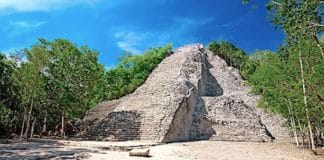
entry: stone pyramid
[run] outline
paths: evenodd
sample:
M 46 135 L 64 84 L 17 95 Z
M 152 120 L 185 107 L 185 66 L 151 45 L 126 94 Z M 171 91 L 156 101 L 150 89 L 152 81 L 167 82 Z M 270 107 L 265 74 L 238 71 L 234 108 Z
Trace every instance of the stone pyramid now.
M 194 44 L 182 47 L 178 49 L 172 54 L 163 60 L 147 79 L 145 83 L 141 86 L 133 93 L 117 100 L 105 102 L 90 110 L 84 120 L 85 132 L 86 136 L 91 139 L 102 140 L 150 140 L 156 142 L 171 142 L 206 139 L 213 140 L 240 141 L 270 141 L 276 137 L 287 136 L 289 131 L 281 125 L 286 121 L 281 118 L 256 107 L 259 96 L 249 94 L 250 88 L 244 85 L 244 81 L 241 77 L 238 70 L 228 66 L 224 60 L 207 50 L 200 44 Z

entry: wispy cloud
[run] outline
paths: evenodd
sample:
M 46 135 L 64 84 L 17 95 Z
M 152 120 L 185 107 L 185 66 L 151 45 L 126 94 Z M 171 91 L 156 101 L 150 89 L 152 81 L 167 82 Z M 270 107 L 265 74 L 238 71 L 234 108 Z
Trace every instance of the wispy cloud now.
M 22 28 L 37 28 L 46 23 L 46 21 L 41 21 L 33 23 L 32 22 L 22 21 L 17 21 L 13 22 L 10 22 L 9 25 L 13 27 Z
M 176 39 L 182 39 L 181 43 L 192 43 L 195 41 L 195 37 L 190 37 L 190 32 L 194 31 L 199 30 L 199 28 L 212 22 L 215 18 L 200 18 L 180 17 L 172 19 L 172 25 L 169 27 L 162 30 L 146 32 L 144 31 L 120 31 L 115 34 L 115 38 L 118 40 L 116 44 L 120 49 L 128 51 L 132 53 L 142 53 L 146 48 L 161 46 L 171 42 Z
M 211 17 L 194 17 L 196 18 L 190 17 L 178 17 L 173 19 L 174 22 L 169 31 L 174 39 L 186 39 L 182 42 L 180 43 L 196 42 L 197 37 L 191 33 L 199 33 L 199 30 L 203 29 L 205 26 L 209 25 L 215 21 L 215 18 Z M 181 38 L 184 37 L 186 38 Z
M 23 12 L 42 11 L 49 11 L 58 9 L 65 8 L 75 5 L 80 4 L 88 4 L 92 5 L 99 0 L 0 0 L 0 10 L 12 11 L 19 12 Z
M 249 14 L 244 14 L 246 15 L 243 15 L 240 17 L 229 22 L 217 25 L 214 26 L 217 27 L 225 29 L 229 31 L 231 31 L 239 26 L 247 20 L 245 19 L 248 19 Z
M 198 18 L 182 17 L 178 17 L 174 19 L 175 23 L 181 26 L 182 27 L 196 27 L 206 25 L 215 20 L 215 19 L 211 17 L 205 18 Z
M 9 24 L 7 25 L 2 28 L 5 32 L 8 37 L 12 38 L 20 35 L 26 33 L 37 30 L 38 29 L 47 23 L 46 21 L 36 21 L 32 22 L 28 21 L 21 20 L 17 21 L 13 21 L 7 23 Z
M 141 49 L 137 48 L 141 45 L 139 44 L 143 42 L 147 39 L 148 35 L 147 33 L 128 32 L 123 31 L 115 34 L 115 38 L 117 38 L 118 39 L 117 46 L 123 50 L 128 51 L 132 53 L 140 53 L 141 51 Z

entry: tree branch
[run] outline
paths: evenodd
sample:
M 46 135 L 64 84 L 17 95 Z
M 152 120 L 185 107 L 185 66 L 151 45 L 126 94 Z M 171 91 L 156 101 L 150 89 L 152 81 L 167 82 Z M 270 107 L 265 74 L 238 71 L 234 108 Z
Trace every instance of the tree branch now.
M 311 22 L 309 23 L 313 26 L 324 27 L 324 24 L 314 23 L 315 22 Z
M 279 6 L 282 6 L 282 4 L 276 1 L 272 0 L 270 2 Z

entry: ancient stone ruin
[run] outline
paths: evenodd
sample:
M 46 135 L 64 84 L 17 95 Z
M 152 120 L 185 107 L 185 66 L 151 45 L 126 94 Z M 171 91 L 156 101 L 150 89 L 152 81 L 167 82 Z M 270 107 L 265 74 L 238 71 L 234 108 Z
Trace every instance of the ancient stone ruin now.
M 135 92 L 131 94 L 116 100 L 105 102 L 90 110 L 84 120 L 84 128 L 83 135 L 91 139 L 102 140 L 149 140 L 157 142 L 170 142 L 207 139 L 212 140 L 241 141 L 269 141 L 276 137 L 285 136 L 289 133 L 282 125 L 284 120 L 263 110 L 256 107 L 257 103 L 258 97 L 249 93 L 250 88 L 246 86 L 237 69 L 228 66 L 224 60 L 205 49 L 199 44 L 181 47 L 172 54 L 163 60 L 152 73 L 143 85 L 138 88 Z

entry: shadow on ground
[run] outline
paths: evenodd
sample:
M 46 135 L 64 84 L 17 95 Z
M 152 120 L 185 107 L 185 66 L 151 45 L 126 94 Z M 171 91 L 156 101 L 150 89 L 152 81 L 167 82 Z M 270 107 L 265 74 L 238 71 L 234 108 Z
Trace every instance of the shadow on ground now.
M 0 160 L 31 160 L 59 158 L 60 159 L 76 159 L 81 157 L 85 157 L 90 153 L 99 153 L 99 151 L 82 148 L 67 148 L 64 144 L 57 141 L 51 140 L 36 140 L 38 141 L 27 142 L 8 144 L 0 144 Z

